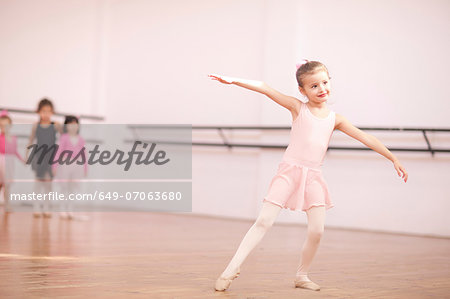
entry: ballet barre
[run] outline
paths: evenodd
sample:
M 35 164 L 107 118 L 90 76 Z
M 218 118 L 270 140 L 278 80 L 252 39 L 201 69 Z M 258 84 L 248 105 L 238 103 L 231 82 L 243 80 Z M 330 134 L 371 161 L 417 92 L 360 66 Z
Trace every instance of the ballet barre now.
M 192 126 L 192 130 L 215 130 L 221 138 L 221 142 L 192 142 L 192 145 L 199 146 L 206 146 L 227 147 L 230 149 L 234 147 L 249 148 L 280 149 L 286 149 L 287 145 L 273 144 L 249 143 L 236 143 L 230 142 L 224 133 L 224 130 L 232 130 L 236 131 L 251 130 L 290 130 L 291 126 L 254 126 L 250 125 L 242 126 L 207 126 L 202 125 L 198 126 Z M 450 148 L 437 148 L 433 147 L 427 135 L 427 132 L 437 132 L 450 133 L 450 128 L 431 128 L 409 127 L 357 127 L 360 129 L 366 131 L 408 132 L 421 132 L 427 146 L 423 148 L 393 147 L 387 148 L 391 151 L 416 152 L 430 152 L 433 157 L 435 153 L 450 153 Z M 345 150 L 370 151 L 373 149 L 366 147 L 342 146 L 333 146 L 329 145 L 328 150 Z M 149 128 L 153 128 L 153 125 L 128 125 L 133 130 Z M 186 128 L 186 125 L 173 125 L 161 126 L 160 127 L 176 129 L 181 128 Z M 167 142 L 173 144 L 185 144 L 187 143 Z M 132 143 L 132 140 L 127 141 Z

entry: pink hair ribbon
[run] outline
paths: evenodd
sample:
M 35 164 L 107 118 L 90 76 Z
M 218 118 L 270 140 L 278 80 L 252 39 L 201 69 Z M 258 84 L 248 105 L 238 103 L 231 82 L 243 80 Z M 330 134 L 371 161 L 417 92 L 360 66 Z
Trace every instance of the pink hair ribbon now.
M 297 71 L 303 64 L 305 64 L 310 61 L 306 59 L 303 59 L 302 62 L 296 64 Z
M 0 112 L 0 117 L 4 116 L 8 116 L 8 111 L 4 109 Z

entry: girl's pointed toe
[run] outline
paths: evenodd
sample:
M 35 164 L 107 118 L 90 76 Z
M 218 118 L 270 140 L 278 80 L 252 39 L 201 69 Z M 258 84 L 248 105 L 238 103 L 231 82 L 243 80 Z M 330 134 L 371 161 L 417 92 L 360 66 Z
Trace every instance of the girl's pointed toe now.
M 218 278 L 215 284 L 215 290 L 218 291 L 224 291 L 230 287 L 232 281 L 240 275 L 240 269 L 237 270 L 239 271 L 235 274 L 227 278 L 223 277 L 222 276 Z
M 294 283 L 296 288 L 302 288 L 311 290 L 318 291 L 320 290 L 320 286 L 317 284 L 311 281 L 303 281 L 295 280 Z

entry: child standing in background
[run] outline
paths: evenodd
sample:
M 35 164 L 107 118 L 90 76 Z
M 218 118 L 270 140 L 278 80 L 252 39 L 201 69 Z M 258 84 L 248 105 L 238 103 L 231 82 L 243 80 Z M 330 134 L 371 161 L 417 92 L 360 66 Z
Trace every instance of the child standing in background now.
M 5 109 L 0 112 L 0 128 L 1 132 L 0 137 L 0 190 L 3 189 L 4 199 L 4 207 L 5 213 L 12 212 L 9 203 L 9 194 L 10 186 L 13 180 L 14 176 L 14 160 L 11 156 L 15 155 L 20 160 L 25 163 L 25 161 L 22 157 L 17 150 L 17 140 L 16 136 L 10 135 L 10 130 L 12 123 L 12 121 Z
M 55 157 L 55 161 L 59 159 L 62 161 L 72 161 L 67 165 L 65 164 L 61 165 L 58 163 L 53 164 L 53 169 L 60 191 L 64 194 L 66 199 L 68 199 L 70 194 L 74 194 L 80 187 L 79 180 L 87 176 L 87 159 L 85 151 L 83 150 L 85 146 L 85 140 L 79 134 L 79 119 L 74 116 L 70 115 L 65 117 L 63 133 L 59 139 L 58 150 Z M 70 219 L 74 218 L 71 200 L 65 200 L 60 203 L 60 217 Z M 79 161 L 84 161 L 84 164 L 78 164 Z M 79 156 L 79 158 L 75 161 L 72 160 Z M 67 154 L 63 154 L 65 150 Z
M 33 125 L 26 154 L 27 162 L 29 159 L 29 154 L 28 156 L 30 146 L 33 145 L 34 140 L 36 139 L 36 145 L 39 147 L 46 145 L 50 148 L 56 144 L 57 133 L 61 133 L 61 123 L 51 121 L 51 118 L 54 113 L 54 108 L 53 103 L 49 100 L 44 98 L 38 103 L 37 112 L 39 116 L 39 121 Z M 35 173 L 35 184 L 34 191 L 37 193 L 47 193 L 51 192 L 53 175 L 51 166 L 52 150 L 51 150 L 44 154 L 42 151 L 37 154 L 32 156 L 32 160 L 31 162 L 32 168 Z M 46 217 L 51 217 L 49 201 L 46 200 L 42 202 L 36 201 L 33 202 L 34 217 L 39 217 L 43 214 Z

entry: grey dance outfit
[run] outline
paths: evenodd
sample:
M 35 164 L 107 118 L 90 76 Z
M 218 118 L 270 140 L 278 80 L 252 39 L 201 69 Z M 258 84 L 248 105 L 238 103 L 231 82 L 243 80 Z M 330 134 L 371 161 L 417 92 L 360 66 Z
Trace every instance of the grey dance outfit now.
M 53 178 L 51 160 L 52 155 L 53 151 L 51 150 L 45 154 L 41 163 L 39 160 L 43 154 L 43 152 L 39 152 L 38 154 L 34 155 L 32 162 L 32 168 L 34 172 L 35 170 L 36 178 L 45 179 L 48 172 L 50 178 Z M 39 147 L 45 144 L 50 148 L 51 146 L 56 144 L 56 130 L 53 122 L 47 127 L 43 127 L 38 123 L 36 130 L 36 143 L 38 147 Z

